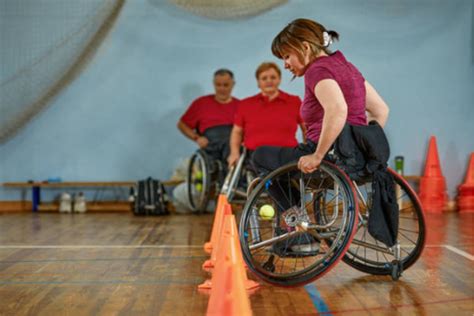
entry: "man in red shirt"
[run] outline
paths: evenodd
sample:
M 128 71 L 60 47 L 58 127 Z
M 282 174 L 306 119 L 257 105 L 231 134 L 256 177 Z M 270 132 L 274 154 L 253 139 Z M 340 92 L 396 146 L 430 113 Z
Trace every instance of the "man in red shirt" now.
M 244 146 L 251 152 L 262 146 L 274 146 L 293 147 L 298 144 L 296 137 L 297 127 L 300 126 L 303 134 L 303 138 L 305 138 L 305 127 L 300 115 L 300 109 L 301 101 L 299 97 L 284 92 L 278 89 L 281 79 L 281 74 L 280 70 L 276 64 L 271 62 L 264 62 L 257 68 L 256 75 L 258 86 L 261 91 L 259 94 L 246 98 L 240 102 L 234 122 L 230 143 L 231 149 L 231 153 L 228 159 L 228 164 L 232 165 L 240 158 L 240 147 L 243 141 Z
M 213 81 L 215 90 L 215 94 L 208 95 L 200 97 L 192 102 L 177 124 L 178 129 L 187 137 L 197 143 L 200 148 L 205 150 L 209 155 L 224 162 L 229 154 L 229 140 L 233 122 L 239 100 L 231 96 L 231 94 L 235 83 L 233 74 L 230 70 L 224 69 L 220 69 L 215 72 Z

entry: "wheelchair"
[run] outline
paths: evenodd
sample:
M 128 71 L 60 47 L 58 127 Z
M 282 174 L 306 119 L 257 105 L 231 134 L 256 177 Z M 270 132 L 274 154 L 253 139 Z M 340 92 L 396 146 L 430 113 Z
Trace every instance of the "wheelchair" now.
M 371 211 L 372 193 L 371 182 L 355 182 L 340 168 L 332 162 L 325 160 L 316 171 L 310 174 L 303 174 L 297 167 L 296 163 L 288 164 L 275 170 L 262 179 L 250 195 L 244 207 L 240 221 L 239 232 L 243 256 L 249 269 L 262 280 L 278 286 L 300 286 L 311 282 L 322 276 L 335 266 L 341 259 L 350 266 L 367 273 L 381 275 L 391 275 L 394 280 L 398 279 L 404 270 L 413 265 L 420 256 L 424 246 L 425 228 L 421 205 L 416 195 L 403 178 L 390 169 L 394 179 L 396 196 L 399 207 L 399 224 L 397 241 L 394 247 L 389 247 L 368 235 L 368 217 Z
M 219 191 L 224 181 L 225 173 L 225 169 L 222 162 L 212 157 L 203 150 L 199 148 L 192 156 L 189 163 L 186 182 L 188 187 L 188 198 L 193 211 L 200 212 L 204 212 L 207 208 L 210 201 L 216 198 Z
M 188 196 L 190 204 L 194 211 L 203 212 L 207 207 L 210 201 L 216 199 L 219 193 L 225 194 L 229 203 L 244 204 L 247 197 L 247 193 L 245 187 L 255 178 L 254 173 L 247 165 L 248 154 L 246 149 L 245 148 L 235 166 L 231 167 L 227 174 L 222 162 L 211 157 L 203 150 L 199 150 L 191 157 L 187 174 Z

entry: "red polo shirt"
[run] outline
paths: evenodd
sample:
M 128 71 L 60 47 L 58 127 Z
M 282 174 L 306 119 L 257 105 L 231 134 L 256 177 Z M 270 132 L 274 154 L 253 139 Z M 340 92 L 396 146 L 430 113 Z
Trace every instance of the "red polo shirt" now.
M 194 100 L 181 118 L 181 121 L 191 128 L 196 129 L 202 134 L 207 128 L 224 125 L 233 125 L 235 115 L 238 106 L 239 100 L 235 98 L 232 98 L 231 102 L 223 104 L 216 101 L 214 95 L 207 95 Z
M 266 97 L 261 94 L 256 95 L 242 100 L 239 105 L 234 123 L 236 125 L 243 128 L 244 136 L 244 144 L 247 149 L 254 150 L 260 146 L 274 146 L 293 147 L 297 145 L 296 133 L 298 124 L 303 123 L 300 114 L 301 99 L 297 96 L 288 94 L 280 90 L 278 97 L 271 101 Z

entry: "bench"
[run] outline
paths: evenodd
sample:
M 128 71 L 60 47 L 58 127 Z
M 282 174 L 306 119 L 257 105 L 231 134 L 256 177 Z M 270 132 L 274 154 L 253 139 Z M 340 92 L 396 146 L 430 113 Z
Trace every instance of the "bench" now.
M 109 182 L 7 182 L 3 183 L 3 187 L 12 188 L 27 189 L 32 188 L 32 211 L 36 213 L 39 209 L 41 202 L 41 190 L 51 188 L 111 188 L 132 187 L 136 185 L 137 181 L 113 181 Z M 162 182 L 164 186 L 175 186 L 183 182 L 182 180 L 168 180 Z

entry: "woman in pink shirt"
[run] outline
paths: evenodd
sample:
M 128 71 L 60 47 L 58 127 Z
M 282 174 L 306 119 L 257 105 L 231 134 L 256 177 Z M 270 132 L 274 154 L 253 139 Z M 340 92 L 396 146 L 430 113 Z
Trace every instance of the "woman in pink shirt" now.
M 345 59 L 344 55 L 339 51 L 332 53 L 328 48 L 333 40 L 337 40 L 339 36 L 337 32 L 328 30 L 322 25 L 314 21 L 306 19 L 297 19 L 285 27 L 274 39 L 272 45 L 273 54 L 284 61 L 284 66 L 297 77 L 304 76 L 305 86 L 305 94 L 301 109 L 301 115 L 307 127 L 307 143 L 293 148 L 271 147 L 261 147 L 254 153 L 253 160 L 255 165 L 261 173 L 266 173 L 292 161 L 298 161 L 298 168 L 305 173 L 310 173 L 316 170 L 324 157 L 342 130 L 346 122 L 353 125 L 367 125 L 368 121 L 376 120 L 383 127 L 387 119 L 389 110 L 387 105 L 372 86 L 364 78 L 357 68 Z

